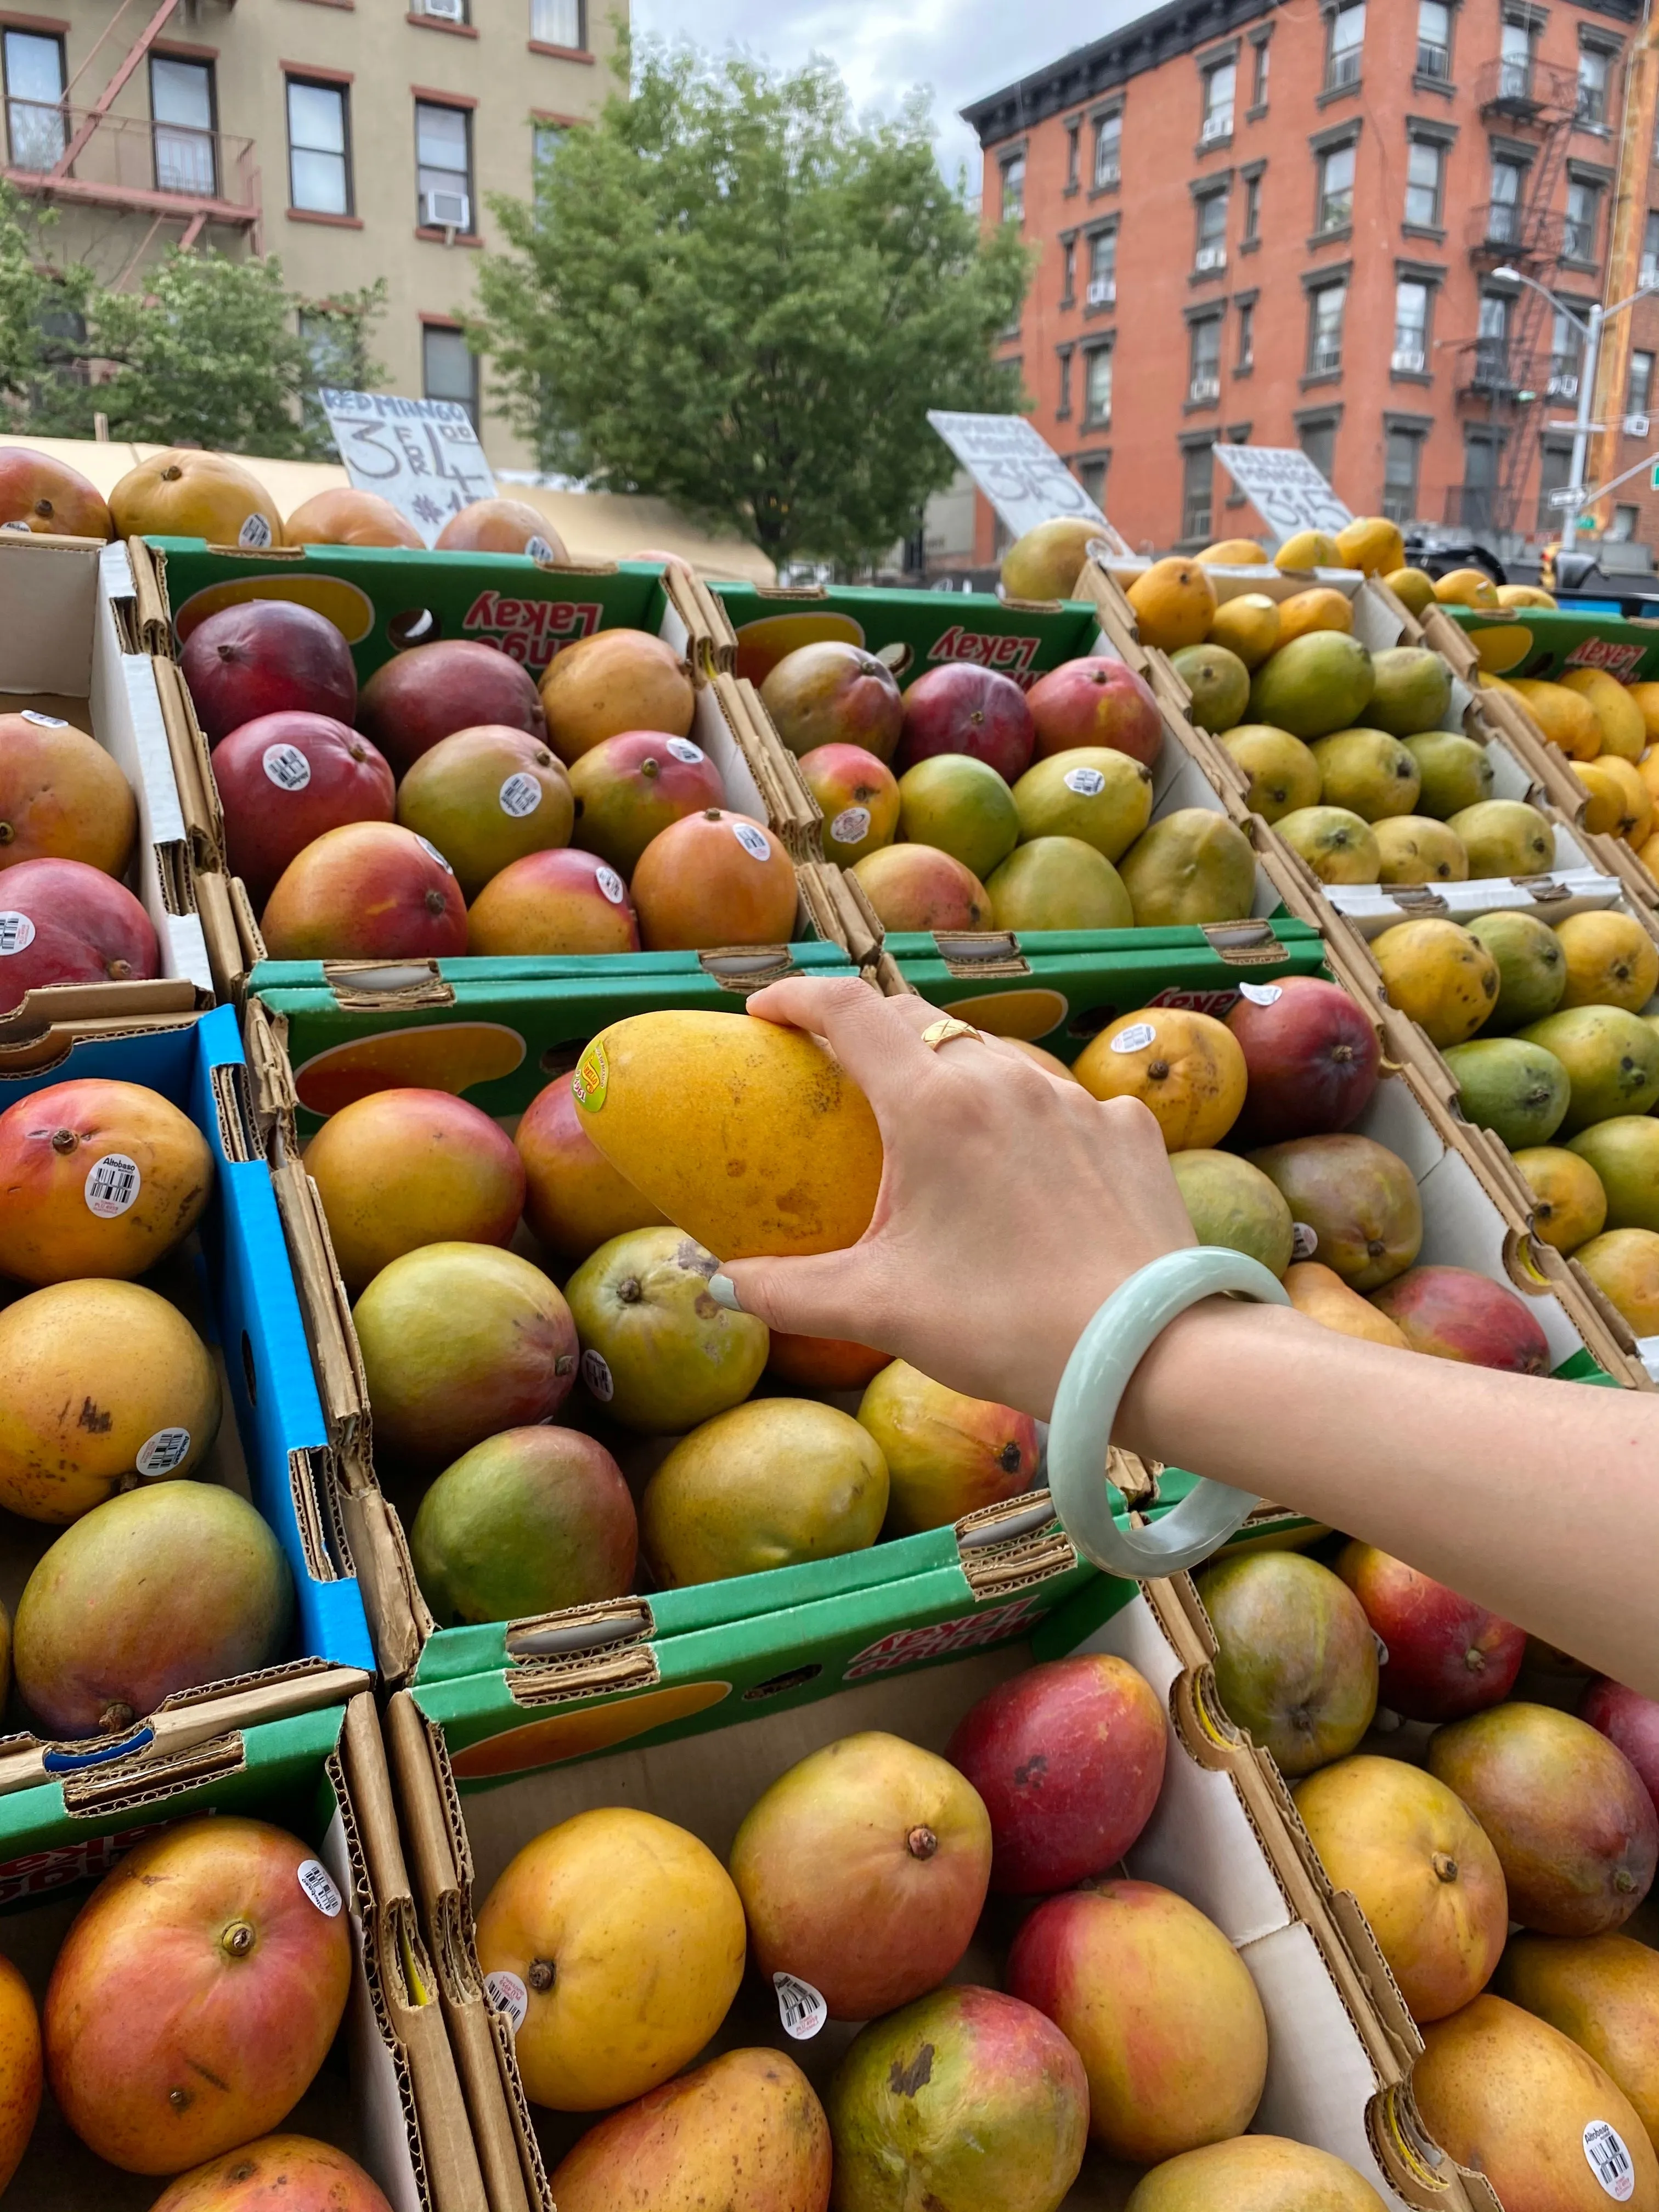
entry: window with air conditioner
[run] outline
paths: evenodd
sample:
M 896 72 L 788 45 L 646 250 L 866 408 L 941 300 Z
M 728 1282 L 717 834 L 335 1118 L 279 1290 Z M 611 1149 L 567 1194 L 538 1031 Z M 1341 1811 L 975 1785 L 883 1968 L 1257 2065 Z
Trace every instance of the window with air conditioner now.
M 217 179 L 214 119 L 214 79 L 212 64 L 151 52 L 149 64 L 155 186 L 160 191 L 207 198 L 216 197 Z
M 1570 400 L 1577 398 L 1583 341 L 1583 332 L 1568 313 L 1558 308 L 1553 314 L 1547 389 L 1550 397 Z
M 465 407 L 476 429 L 478 420 L 478 365 L 460 330 L 428 324 L 422 330 L 423 397 L 455 402 Z
M 0 40 L 0 64 L 3 68 L 9 163 L 16 169 L 36 173 L 50 171 L 61 157 L 67 143 L 66 119 L 61 106 L 65 94 L 63 38 L 8 27 Z
M 1182 536 L 1188 540 L 1207 538 L 1212 532 L 1213 465 L 1213 446 L 1207 444 L 1187 448 L 1183 455 Z
M 531 37 L 534 42 L 579 52 L 586 50 L 586 18 L 584 0 L 531 0 Z
M 1419 375 L 1426 372 L 1430 287 L 1424 282 L 1402 279 L 1397 283 L 1392 369 L 1401 374 Z
M 1196 231 L 1194 269 L 1199 271 L 1213 271 L 1224 268 L 1226 260 L 1225 244 L 1227 197 L 1224 191 L 1207 193 L 1196 202 Z
M 1085 297 L 1086 304 L 1091 307 L 1103 307 L 1115 304 L 1116 297 L 1115 266 L 1116 263 L 1116 231 L 1113 229 L 1096 234 L 1091 240 L 1089 246 L 1089 268 Z
M 1647 418 L 1652 410 L 1655 355 L 1651 350 L 1632 350 L 1630 359 L 1626 410 L 1627 417 Z
M 1116 185 L 1120 180 L 1122 118 L 1121 112 L 1115 112 L 1100 119 L 1096 127 L 1093 173 L 1093 183 L 1097 189 Z
M 1337 90 L 1359 83 L 1365 22 L 1364 0 L 1350 0 L 1350 4 L 1339 7 L 1330 18 L 1328 37 L 1325 90 Z
M 1448 0 L 1419 0 L 1417 32 L 1416 74 L 1442 84 L 1449 80 L 1452 9 Z
M 1438 141 L 1414 137 L 1409 143 L 1407 156 L 1405 222 L 1418 228 L 1438 229 L 1442 218 L 1444 148 Z
M 1422 434 L 1415 429 L 1389 427 L 1385 437 L 1385 465 L 1382 512 L 1386 517 L 1398 523 L 1407 523 L 1417 518 Z
M 1348 227 L 1352 219 L 1357 148 L 1352 143 L 1328 149 L 1320 158 L 1319 187 L 1316 228 L 1321 232 Z
M 467 0 L 414 0 L 410 12 L 449 23 L 465 23 L 467 20 Z
M 1206 71 L 1203 79 L 1204 97 L 1200 135 L 1200 142 L 1206 144 L 1232 136 L 1237 78 L 1237 65 L 1230 61 L 1213 66 Z
M 1308 373 L 1311 374 L 1331 374 L 1340 371 L 1346 288 L 1345 282 L 1321 287 L 1310 295 Z
M 1596 183 L 1584 179 L 1570 179 L 1567 187 L 1566 210 L 1562 247 L 1563 258 L 1589 263 L 1596 260 L 1601 187 Z
M 1486 236 L 1488 242 L 1504 246 L 1516 242 L 1520 234 L 1519 215 L 1524 173 L 1521 163 L 1501 158 L 1494 158 L 1492 169 L 1491 194 L 1487 210 Z
M 1617 543 L 1629 543 L 1638 537 L 1639 526 L 1639 509 L 1634 505 L 1620 504 L 1615 508 L 1613 520 L 1607 533 L 1610 541 Z
M 471 116 L 468 111 L 418 100 L 416 104 L 418 221 L 421 228 L 471 234 L 473 199 L 471 161 Z
M 1085 355 L 1084 403 L 1085 428 L 1101 427 L 1109 423 L 1111 412 L 1113 367 L 1112 350 L 1109 344 L 1094 348 Z
M 1581 47 L 1578 60 L 1575 119 L 1581 126 L 1598 129 L 1606 125 L 1610 58 L 1605 50 L 1591 46 Z
M 346 87 L 288 78 L 286 92 L 291 208 L 300 210 L 344 217 L 352 214 Z
M 1190 325 L 1188 400 L 1194 404 L 1209 404 L 1219 397 L 1222 319 L 1218 314 L 1202 318 Z

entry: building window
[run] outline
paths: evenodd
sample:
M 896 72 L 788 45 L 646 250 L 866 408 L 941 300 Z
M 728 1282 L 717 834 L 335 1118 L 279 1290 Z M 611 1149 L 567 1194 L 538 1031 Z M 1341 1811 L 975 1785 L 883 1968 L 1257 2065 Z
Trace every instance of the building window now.
M 1419 497 L 1419 479 L 1423 435 L 1415 429 L 1389 426 L 1385 435 L 1385 467 L 1382 511 L 1386 517 L 1400 524 L 1416 520 Z
M 1530 20 L 1512 20 L 1506 17 L 1501 27 L 1499 78 L 1499 98 L 1512 101 L 1523 101 L 1530 98 L 1535 33 Z
M 158 191 L 211 198 L 217 192 L 214 131 L 214 83 L 212 65 L 152 52 L 149 63 L 151 108 L 155 187 Z
M 1639 525 L 1639 510 L 1635 505 L 1620 505 L 1615 507 L 1613 521 L 1606 535 L 1612 543 L 1628 543 L 1637 538 Z
M 1025 157 L 1023 152 L 1003 161 L 1000 173 L 1000 216 L 1004 222 L 1023 223 L 1025 171 Z
M 1419 0 L 1418 21 L 1416 74 L 1437 82 L 1449 82 L 1450 76 L 1451 8 L 1447 0 Z
M 1323 416 L 1298 424 L 1298 441 L 1303 452 L 1329 483 L 1334 478 L 1334 437 L 1338 421 L 1334 416 Z
M 1650 413 L 1652 396 L 1655 356 L 1652 351 L 1633 350 L 1631 356 L 1626 410 L 1627 416 L 1646 417 Z
M 1096 125 L 1093 171 L 1093 182 L 1096 189 L 1116 186 L 1120 180 L 1122 118 L 1120 111 L 1102 118 Z
M 1255 304 L 1254 301 L 1240 302 L 1237 308 L 1238 329 L 1237 373 L 1249 373 L 1253 368 L 1254 323 Z
M 346 87 L 320 83 L 289 77 L 286 86 L 291 208 L 343 216 L 352 214 Z
M 1565 443 L 1546 440 L 1540 448 L 1537 528 L 1540 534 L 1557 536 L 1565 518 L 1561 509 L 1551 504 L 1551 493 L 1565 489 L 1572 482 L 1571 447 Z
M 1466 431 L 1463 480 L 1456 519 L 1464 527 L 1490 529 L 1493 525 L 1497 493 L 1498 442 L 1486 433 Z
M 1609 55 L 1599 47 L 1582 46 L 1579 52 L 1575 119 L 1579 125 L 1599 129 L 1606 125 Z
M 1212 447 L 1208 443 L 1187 448 L 1183 456 L 1182 481 L 1182 538 L 1206 539 L 1212 534 Z
M 1321 232 L 1348 227 L 1352 223 L 1357 149 L 1352 143 L 1330 149 L 1320 157 L 1319 196 L 1316 228 Z
M 1112 349 L 1109 344 L 1091 348 L 1085 356 L 1084 428 L 1088 428 L 1103 427 L 1110 422 L 1112 392 Z
M 1205 194 L 1196 202 L 1196 238 L 1194 268 L 1198 271 L 1215 271 L 1224 268 L 1226 260 L 1225 244 L 1227 197 L 1224 190 Z
M 1510 301 L 1505 295 L 1489 293 L 1483 295 L 1480 302 L 1474 382 L 1478 389 L 1496 390 L 1508 384 L 1507 352 Z
M 546 121 L 537 120 L 532 123 L 532 161 L 537 170 L 541 170 L 554 159 L 560 147 L 568 134 L 568 126 Z
M 1231 61 L 1214 65 L 1203 73 L 1203 103 L 1200 143 L 1206 145 L 1230 137 L 1232 134 L 1237 76 L 1236 64 Z
M 1601 188 L 1598 183 L 1570 178 L 1567 187 L 1567 201 L 1562 252 L 1565 259 L 1589 263 L 1596 260 Z
M 450 229 L 470 234 L 473 229 L 471 160 L 471 118 L 469 111 L 416 100 L 416 108 L 417 176 L 417 220 L 422 228 Z
M 1659 285 L 1659 211 L 1650 210 L 1645 217 L 1640 261 L 1638 281 L 1642 286 Z
M 478 375 L 477 357 L 468 347 L 461 330 L 440 325 L 426 325 L 422 331 L 422 366 L 423 393 L 426 398 L 460 403 L 465 409 L 476 429 L 478 422 Z
M 1060 304 L 1063 307 L 1073 305 L 1075 301 L 1076 241 L 1074 238 L 1067 237 L 1061 241 L 1062 265 L 1062 289 Z
M 586 50 L 584 0 L 531 0 L 531 40 L 580 52 Z
M 1558 307 L 1553 315 L 1547 390 L 1549 397 L 1572 400 L 1577 397 L 1583 337 L 1583 332 L 1570 313 Z
M 1077 191 L 1079 185 L 1079 125 L 1075 121 L 1067 125 L 1067 155 L 1065 191 L 1068 193 Z
M 1109 456 L 1100 455 L 1079 459 L 1075 465 L 1075 472 L 1079 481 L 1086 494 L 1101 511 L 1104 513 L 1104 492 Z
M 453 24 L 466 24 L 470 20 L 470 0 L 410 0 L 409 13 Z
M 1343 325 L 1346 305 L 1346 281 L 1320 287 L 1310 294 L 1308 373 L 1313 374 L 1330 374 L 1340 371 Z
M 66 143 L 65 119 L 60 106 L 64 89 L 64 46 L 61 38 L 9 28 L 3 33 L 3 52 L 9 164 L 20 171 L 50 172 L 62 155 Z
M 1219 398 L 1222 317 L 1215 313 L 1194 321 L 1189 327 L 1189 374 L 1188 402 L 1196 404 L 1209 404 Z
M 1270 64 L 1270 46 L 1268 40 L 1264 37 L 1255 42 L 1253 57 L 1252 112 L 1265 111 L 1268 101 Z
M 1115 268 L 1117 234 L 1115 228 L 1094 234 L 1089 242 L 1089 270 L 1085 301 L 1089 307 L 1103 307 L 1114 305 L 1116 296 Z
M 1492 243 L 1502 245 L 1514 243 L 1519 237 L 1519 213 L 1524 171 L 1521 163 L 1503 158 L 1494 158 L 1492 170 L 1491 195 L 1487 212 L 1486 239 Z
M 1252 243 L 1260 237 L 1261 176 L 1260 173 L 1245 178 L 1242 237 L 1242 243 Z
M 1329 19 L 1328 39 L 1325 88 L 1328 92 L 1359 83 L 1365 19 L 1364 0 L 1350 0 L 1350 4 L 1340 6 Z
M 1058 395 L 1056 415 L 1062 417 L 1069 416 L 1072 408 L 1071 386 L 1073 349 L 1069 344 L 1058 349 Z
M 1394 345 L 1390 365 L 1395 371 L 1419 376 L 1426 372 L 1430 287 L 1421 281 L 1402 279 L 1397 282 Z
M 1440 228 L 1444 155 L 1444 147 L 1438 142 L 1413 137 L 1408 146 L 1405 216 L 1406 223 L 1419 228 L 1434 229 Z

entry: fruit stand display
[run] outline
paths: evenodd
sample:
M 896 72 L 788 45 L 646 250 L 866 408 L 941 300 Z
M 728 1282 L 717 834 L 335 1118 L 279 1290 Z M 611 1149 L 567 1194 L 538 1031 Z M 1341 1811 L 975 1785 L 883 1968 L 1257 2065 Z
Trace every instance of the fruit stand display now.
M 135 648 L 136 586 L 124 547 L 0 533 L 0 1074 L 49 1062 L 97 1024 L 133 1026 L 213 1003 L 213 984 L 195 887 L 195 870 L 149 659 Z
M 1322 2186 L 1330 2206 L 1494 2206 L 1480 2179 L 1428 2166 L 1401 2087 L 1419 2045 L 1372 1951 L 1363 1977 L 1297 1846 L 1284 1784 L 1216 1710 L 1191 1587 L 1094 1579 L 1065 1607 L 990 1649 L 869 1641 L 848 1600 L 827 1599 L 786 1617 L 634 1647 L 631 1680 L 605 1652 L 566 1662 L 562 1710 L 514 1756 L 487 1683 L 421 1686 L 393 1698 L 387 1724 L 426 1924 L 453 1937 L 454 2016 L 494 2011 L 509 2034 L 477 2042 L 467 2090 L 479 2134 L 520 2150 L 526 2203 L 586 2212 L 679 2154 L 678 2179 L 739 2159 L 786 2203 L 821 2203 L 833 2156 L 837 2205 L 884 2206 L 901 2181 L 947 2203 L 993 2203 L 1010 2212 L 1231 2203 L 1259 2172 Z M 580 1978 L 548 1978 L 549 1911 L 582 1955 Z M 1108 2009 L 1089 2004 L 1088 1978 L 1133 1972 L 1138 1999 Z M 1073 1889 L 1080 1868 L 1103 1863 L 1128 1877 Z M 672 1955 L 675 1972 L 643 1977 L 642 1960 Z
M 229 1008 L 128 1037 L 84 1041 L 54 1074 L 33 1079 L 0 1115 L 0 1495 L 6 1510 L 0 1557 L 6 1660 L 17 1692 L 15 1729 L 0 1745 L 0 1789 L 95 1767 L 165 1739 L 180 1715 L 237 1684 L 258 1681 L 275 1705 L 310 1701 L 331 1666 L 373 1667 L 363 1606 L 336 1536 L 325 1425 L 267 1168 L 242 1118 L 246 1071 Z M 193 1563 L 189 1578 L 170 1571 L 181 1557 Z
M 21 2212 L 171 2212 L 252 2201 L 327 2204 L 343 2212 L 485 2212 L 486 2198 L 405 1871 L 374 1705 L 356 1674 L 335 1674 L 325 1709 L 270 1718 L 258 1699 L 226 1699 L 167 1765 L 134 1758 L 0 1796 L 0 2033 L 9 2089 L 0 2121 L 0 2185 Z

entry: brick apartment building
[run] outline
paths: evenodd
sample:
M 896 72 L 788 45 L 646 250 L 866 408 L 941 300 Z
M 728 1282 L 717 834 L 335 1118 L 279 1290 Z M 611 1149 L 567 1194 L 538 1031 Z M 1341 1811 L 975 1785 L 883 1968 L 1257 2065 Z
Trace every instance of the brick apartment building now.
M 1478 529 L 1513 553 L 1559 529 L 1547 494 L 1570 481 L 1571 436 L 1583 347 L 1572 321 L 1515 270 L 1577 313 L 1659 278 L 1659 171 L 1654 164 L 1654 70 L 1637 0 L 1177 0 L 964 110 L 984 146 L 983 220 L 1019 222 L 1038 258 L 1019 326 L 1003 343 L 1036 402 L 1034 420 L 1133 544 L 1162 550 L 1249 530 L 1255 520 L 1212 457 L 1220 441 L 1303 447 L 1354 511 Z M 1659 306 L 1645 303 L 1607 326 L 1592 483 L 1629 466 L 1659 441 Z M 1659 501 L 1645 471 L 1603 504 L 1608 538 L 1659 538 Z M 994 519 L 981 501 L 975 557 L 993 558 Z
M 471 303 L 479 247 L 498 243 L 489 196 L 531 197 L 535 156 L 570 125 L 593 115 L 614 82 L 607 65 L 628 10 L 609 0 L 43 0 L 0 7 L 3 177 L 17 191 L 58 210 L 52 252 L 90 262 L 106 283 L 134 287 L 169 243 L 278 255 L 287 284 L 303 300 L 322 301 L 386 277 L 389 302 L 370 340 L 398 393 L 459 400 L 471 410 L 497 466 L 532 466 L 534 458 L 489 410 L 457 317 Z

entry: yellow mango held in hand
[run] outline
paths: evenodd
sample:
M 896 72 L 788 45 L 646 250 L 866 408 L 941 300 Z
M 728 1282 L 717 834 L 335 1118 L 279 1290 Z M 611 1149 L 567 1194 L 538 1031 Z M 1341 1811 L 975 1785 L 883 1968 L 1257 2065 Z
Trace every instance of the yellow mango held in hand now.
M 572 1091 L 586 1131 L 605 1158 L 652 1205 L 722 1260 L 837 1251 L 858 1242 L 873 1213 L 884 1164 L 881 1139 L 868 1103 L 826 1048 L 805 1033 L 741 1014 L 667 1010 L 631 1017 L 610 1026 L 590 1043 L 578 1067 Z

